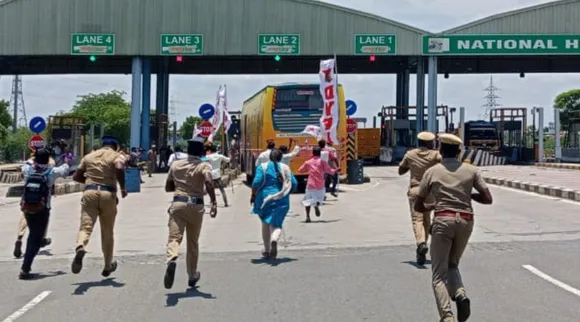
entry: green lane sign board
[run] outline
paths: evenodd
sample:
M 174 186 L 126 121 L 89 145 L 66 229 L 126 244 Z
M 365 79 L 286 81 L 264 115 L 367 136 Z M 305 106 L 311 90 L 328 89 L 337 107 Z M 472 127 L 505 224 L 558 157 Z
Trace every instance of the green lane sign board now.
M 571 55 L 580 53 L 580 35 L 559 35 L 555 34 L 545 35 L 502 34 L 500 35 L 452 35 L 430 36 L 423 36 L 422 51 L 424 55 Z
M 73 33 L 71 36 L 71 55 L 115 55 L 115 34 L 82 33 Z
M 161 34 L 160 43 L 160 51 L 161 55 L 203 55 L 203 35 L 199 34 Z
M 396 48 L 397 39 L 396 35 L 392 34 L 357 34 L 354 38 L 354 51 L 355 55 L 396 55 L 397 46 Z
M 300 34 L 258 34 L 258 55 L 300 55 L 301 51 Z

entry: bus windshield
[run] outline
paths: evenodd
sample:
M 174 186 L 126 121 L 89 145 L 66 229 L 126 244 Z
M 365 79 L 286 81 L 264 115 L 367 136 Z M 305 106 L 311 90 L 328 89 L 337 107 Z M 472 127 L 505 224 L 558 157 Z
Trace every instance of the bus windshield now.
M 492 140 L 497 139 L 497 132 L 495 128 L 472 128 L 468 131 L 470 132 L 469 134 L 472 139 L 488 139 Z
M 300 87 L 294 86 L 291 88 L 281 88 L 276 90 L 276 94 L 274 98 L 273 117 L 274 129 L 281 132 L 300 133 L 307 125 L 319 125 L 322 114 L 323 104 L 323 99 L 320 93 L 318 86 L 310 86 L 306 85 Z

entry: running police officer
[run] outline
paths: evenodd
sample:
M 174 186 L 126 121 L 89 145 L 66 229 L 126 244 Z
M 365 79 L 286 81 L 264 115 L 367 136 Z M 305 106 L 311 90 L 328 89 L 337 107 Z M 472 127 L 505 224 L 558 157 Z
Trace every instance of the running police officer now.
M 82 159 L 72 179 L 86 185 L 81 200 L 81 210 L 80 227 L 77 240 L 75 257 L 72 264 L 72 273 L 77 274 L 82 270 L 84 257 L 86 253 L 85 249 L 90 239 L 95 224 L 98 218 L 101 229 L 102 250 L 105 264 L 101 275 L 107 277 L 117 269 L 117 262 L 113 260 L 114 242 L 114 228 L 117 211 L 118 198 L 117 193 L 117 183 L 119 184 L 122 198 L 128 196 L 125 187 L 125 166 L 124 157 L 118 151 L 118 143 L 116 138 L 106 135 L 102 140 L 102 148 L 91 152 Z
M 169 228 L 167 248 L 167 265 L 164 280 L 164 286 L 168 289 L 173 286 L 177 260 L 179 253 L 179 248 L 185 231 L 187 238 L 186 262 L 189 287 L 194 288 L 201 277 L 198 270 L 199 246 L 199 238 L 203 220 L 204 210 L 204 187 L 210 197 L 211 202 L 210 215 L 214 219 L 217 214 L 217 205 L 212 176 L 212 168 L 210 164 L 202 161 L 205 148 L 202 138 L 195 138 L 188 141 L 187 154 L 187 159 L 174 161 L 169 170 L 165 188 L 166 192 L 173 192 L 173 202 L 168 210 L 169 216 Z
M 422 132 L 417 135 L 418 143 L 418 148 L 407 152 L 399 166 L 398 172 L 400 176 L 410 171 L 410 183 L 407 195 L 409 201 L 413 230 L 417 247 L 416 251 L 417 265 L 422 266 L 425 264 L 428 250 L 427 244 L 431 219 L 430 216 L 431 211 L 421 212 L 414 211 L 414 206 L 419 185 L 426 170 L 441 161 L 441 157 L 438 151 L 433 150 L 434 146 L 435 135 L 430 132 Z M 432 202 L 432 198 L 430 195 L 427 202 Z
M 431 231 L 432 284 L 440 316 L 440 322 L 455 322 L 451 306 L 451 300 L 455 300 L 457 307 L 458 322 L 466 322 L 470 315 L 470 301 L 466 293 L 458 267 L 462 255 L 465 249 L 473 229 L 473 210 L 471 200 L 484 204 L 492 204 L 492 196 L 477 168 L 469 164 L 463 163 L 458 159 L 460 152 L 461 139 L 454 135 L 445 133 L 439 135 L 440 151 L 443 159 L 441 163 L 432 167 L 426 171 L 417 193 L 415 211 L 423 212 L 434 209 L 435 213 Z M 434 198 L 434 205 L 425 206 L 426 199 L 431 193 Z M 479 193 L 471 193 L 473 188 Z

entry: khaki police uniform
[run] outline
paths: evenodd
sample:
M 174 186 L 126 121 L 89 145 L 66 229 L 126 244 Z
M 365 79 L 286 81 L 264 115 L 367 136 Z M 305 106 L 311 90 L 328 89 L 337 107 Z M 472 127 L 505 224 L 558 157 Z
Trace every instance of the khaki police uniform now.
M 184 232 L 186 233 L 187 241 L 186 260 L 187 272 L 190 281 L 196 279 L 199 254 L 199 238 L 202 225 L 203 217 L 205 211 L 203 201 L 206 175 L 211 177 L 211 165 L 206 162 L 202 162 L 199 157 L 188 156 L 187 159 L 173 161 L 168 174 L 168 180 L 172 180 L 175 185 L 175 190 L 172 204 L 168 210 L 169 216 L 168 226 L 169 230 L 166 255 L 168 262 L 176 259 L 179 254 L 179 246 L 183 240 Z
M 444 158 L 440 164 L 434 166 L 426 171 L 417 193 L 421 197 L 426 197 L 431 193 L 435 199 L 434 218 L 431 228 L 431 239 L 432 284 L 440 316 L 442 322 L 455 322 L 451 307 L 451 300 L 459 296 L 465 296 L 465 290 L 458 267 L 462 255 L 465 249 L 473 229 L 473 210 L 471 202 L 472 189 L 483 190 L 487 188 L 486 184 L 475 166 L 464 163 L 455 158 Z M 461 139 L 451 134 L 440 134 L 439 139 L 442 144 L 462 145 Z
M 417 246 L 427 242 L 428 238 L 431 219 L 430 212 L 421 213 L 414 210 L 414 206 L 419 185 L 426 170 L 435 165 L 441 161 L 441 157 L 438 151 L 425 148 L 421 147 L 408 151 L 405 155 L 400 166 L 410 170 L 410 181 L 409 188 L 407 193 L 409 201 L 413 230 Z M 429 132 L 420 132 L 417 137 L 420 141 L 431 141 L 435 140 L 435 135 Z M 431 196 L 428 196 L 427 202 L 433 201 Z
M 78 168 L 84 172 L 86 177 L 85 188 L 81 200 L 81 212 L 80 227 L 78 235 L 76 249 L 84 250 L 88 243 L 98 218 L 101 230 L 102 249 L 106 271 L 112 269 L 114 245 L 114 228 L 117 211 L 118 200 L 117 195 L 116 163 L 124 163 L 123 155 L 109 147 L 104 147 L 85 156 L 81 161 Z

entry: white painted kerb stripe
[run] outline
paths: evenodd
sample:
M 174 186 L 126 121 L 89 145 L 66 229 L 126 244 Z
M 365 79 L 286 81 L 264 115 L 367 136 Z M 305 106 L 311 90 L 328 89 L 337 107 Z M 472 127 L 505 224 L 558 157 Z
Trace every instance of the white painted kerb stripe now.
M 541 278 L 575 295 L 580 297 L 580 290 L 577 289 L 556 279 L 555 279 L 530 265 L 523 265 L 522 267 L 527 270 Z
M 25 313 L 43 301 L 47 296 L 51 294 L 51 291 L 44 291 L 37 296 L 21 308 L 5 319 L 1 322 L 12 322 L 23 316 Z

